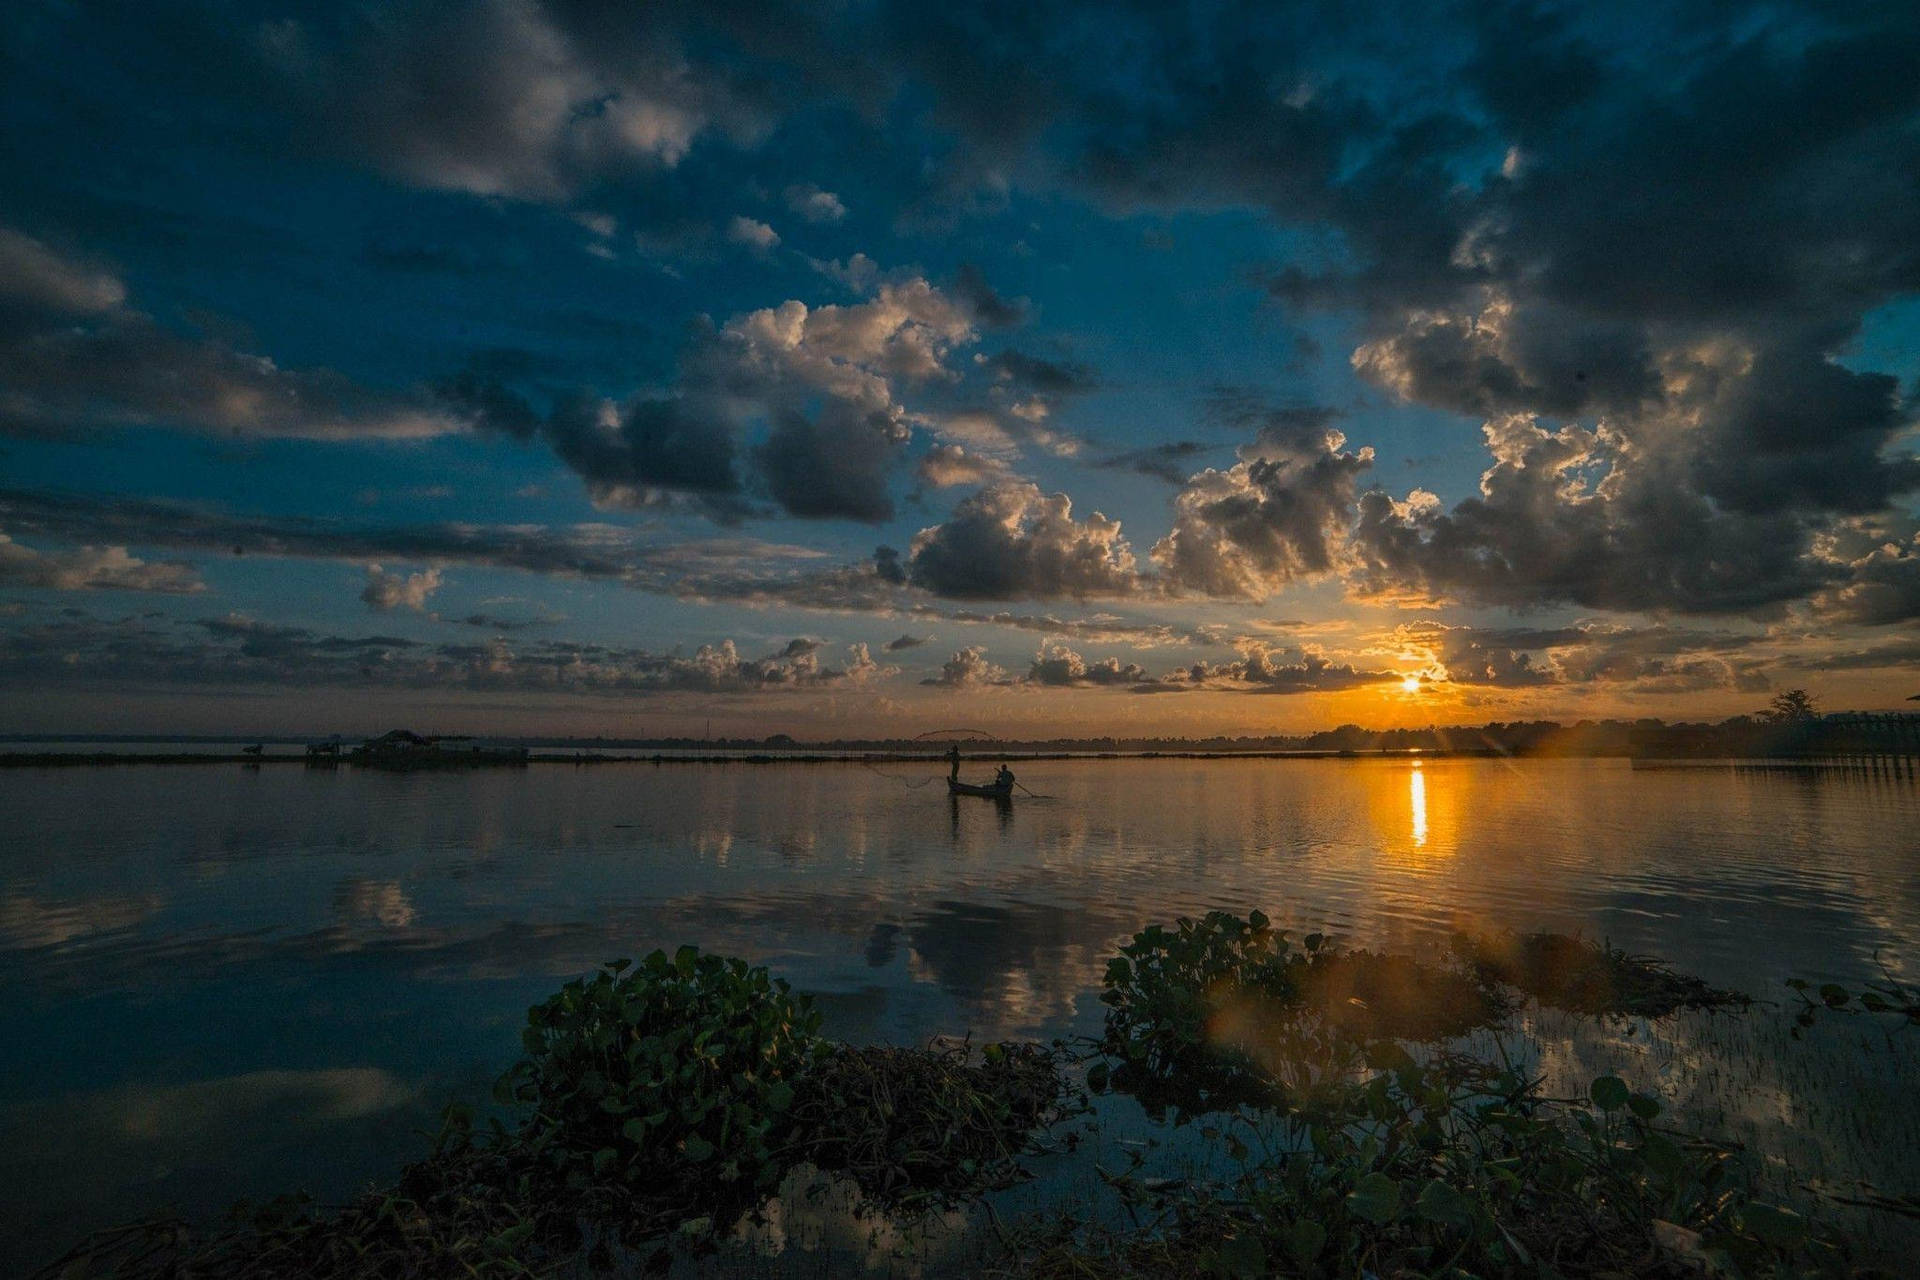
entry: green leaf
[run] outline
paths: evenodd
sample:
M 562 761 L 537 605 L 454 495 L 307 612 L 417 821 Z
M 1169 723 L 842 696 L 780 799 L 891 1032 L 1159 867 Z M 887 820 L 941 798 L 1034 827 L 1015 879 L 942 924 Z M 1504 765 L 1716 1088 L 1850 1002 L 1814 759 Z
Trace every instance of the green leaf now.
M 1416 1202 L 1416 1211 L 1424 1220 L 1465 1232 L 1471 1232 L 1476 1222 L 1472 1204 L 1464 1195 L 1447 1183 L 1439 1179 L 1432 1179 L 1425 1184 Z
M 1628 1100 L 1628 1107 L 1636 1117 L 1644 1121 L 1651 1121 L 1661 1113 L 1662 1107 L 1658 1099 L 1648 1094 L 1635 1093 Z
M 765 1097 L 768 1108 L 775 1112 L 785 1112 L 792 1104 L 794 1094 L 792 1086 L 784 1081 L 778 1081 L 767 1089 Z
M 1309 1268 L 1324 1248 L 1327 1236 L 1325 1227 L 1316 1220 L 1303 1218 L 1295 1221 L 1288 1230 L 1286 1242 L 1289 1253 L 1303 1269 Z
M 1110 1069 L 1107 1063 L 1101 1062 L 1093 1065 L 1087 1072 L 1086 1081 L 1087 1087 L 1094 1092 L 1105 1092 L 1110 1082 Z
M 696 1134 L 687 1137 L 683 1145 L 683 1153 L 688 1160 L 696 1163 L 705 1161 L 714 1155 L 714 1146 L 704 1138 Z
M 1269 918 L 1261 911 L 1257 909 L 1250 912 L 1248 919 L 1249 924 L 1255 929 L 1264 929 L 1270 924 Z
M 1837 984 L 1829 983 L 1821 986 L 1818 993 L 1821 999 L 1828 1007 L 1837 1008 L 1842 1007 L 1848 1003 L 1851 997 L 1845 989 Z
M 1250 1235 L 1236 1235 L 1222 1242 L 1217 1255 L 1217 1263 L 1228 1275 L 1239 1277 L 1262 1277 L 1268 1274 L 1267 1256 L 1264 1246 L 1257 1237 Z
M 1399 1215 L 1401 1198 L 1399 1184 L 1385 1173 L 1373 1172 L 1361 1178 L 1345 1199 L 1349 1210 L 1358 1216 L 1377 1224 L 1386 1224 Z
M 1624 1081 L 1616 1076 L 1608 1075 L 1595 1078 L 1590 1087 L 1590 1095 L 1595 1105 L 1603 1111 L 1610 1112 L 1616 1111 L 1628 1104 L 1631 1093 Z

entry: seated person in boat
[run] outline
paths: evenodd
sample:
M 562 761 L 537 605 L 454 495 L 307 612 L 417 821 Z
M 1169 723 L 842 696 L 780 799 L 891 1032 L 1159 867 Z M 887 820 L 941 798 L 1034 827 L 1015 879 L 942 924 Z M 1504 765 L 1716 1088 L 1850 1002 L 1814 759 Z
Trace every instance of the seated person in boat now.
M 1003 763 L 995 776 L 995 786 L 1011 790 L 1015 780 L 1015 774 Z

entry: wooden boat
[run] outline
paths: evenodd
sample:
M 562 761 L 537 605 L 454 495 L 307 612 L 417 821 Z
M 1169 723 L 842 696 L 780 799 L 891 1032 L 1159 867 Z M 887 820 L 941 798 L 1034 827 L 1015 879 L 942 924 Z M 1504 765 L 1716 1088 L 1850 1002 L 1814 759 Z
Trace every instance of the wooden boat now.
M 953 796 L 967 795 L 1000 800 L 1011 800 L 1013 783 L 975 784 L 964 783 L 948 778 L 949 794 Z

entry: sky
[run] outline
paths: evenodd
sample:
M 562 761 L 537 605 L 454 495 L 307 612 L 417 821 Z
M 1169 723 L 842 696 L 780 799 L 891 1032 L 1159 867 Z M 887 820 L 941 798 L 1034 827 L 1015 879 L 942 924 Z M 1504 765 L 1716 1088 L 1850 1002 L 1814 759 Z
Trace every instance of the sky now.
M 15 2 L 0 12 L 0 732 L 371 732 L 390 727 L 505 734 L 899 736 L 961 725 L 1017 735 L 1245 735 L 1542 718 L 1719 719 L 1804 687 L 1827 709 L 1898 709 L 1920 690 L 1920 10 L 1909 4 L 1082 4 L 449 2 L 425 5 Z

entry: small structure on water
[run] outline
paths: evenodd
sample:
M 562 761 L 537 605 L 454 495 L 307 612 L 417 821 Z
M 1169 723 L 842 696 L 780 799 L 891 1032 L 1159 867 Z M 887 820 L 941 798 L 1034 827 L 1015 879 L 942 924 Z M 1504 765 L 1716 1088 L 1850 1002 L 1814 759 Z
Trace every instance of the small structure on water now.
M 497 765 L 525 765 L 529 759 L 525 746 L 499 744 L 463 735 L 427 736 L 396 728 L 355 748 L 347 758 L 356 765 L 400 769 Z

